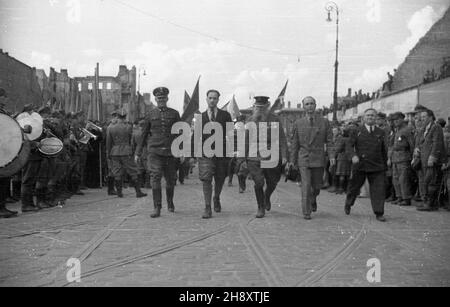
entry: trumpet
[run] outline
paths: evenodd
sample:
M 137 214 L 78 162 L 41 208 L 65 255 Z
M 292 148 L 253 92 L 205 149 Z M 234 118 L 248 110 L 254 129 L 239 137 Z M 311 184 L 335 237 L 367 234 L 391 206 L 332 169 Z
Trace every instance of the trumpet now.
M 84 135 L 83 136 L 79 141 L 81 143 L 86 145 L 91 139 L 97 140 L 98 137 L 86 129 L 85 128 L 81 128 L 82 131 Z
M 92 129 L 96 130 L 100 132 L 102 132 L 103 129 L 100 127 L 89 121 L 88 121 L 86 125 L 85 129 Z

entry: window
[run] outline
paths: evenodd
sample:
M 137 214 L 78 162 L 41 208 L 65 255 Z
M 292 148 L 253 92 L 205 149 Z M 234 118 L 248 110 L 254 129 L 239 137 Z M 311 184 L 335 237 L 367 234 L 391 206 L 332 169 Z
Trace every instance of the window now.
M 110 90 L 111 90 L 112 86 L 112 85 L 109 81 L 107 84 L 107 89 Z
M 78 91 L 81 92 L 82 88 L 82 84 L 80 83 L 78 83 Z
M 91 82 L 89 82 L 88 85 L 88 89 L 91 90 L 93 89 L 93 86 Z
M 101 81 L 99 84 L 99 89 L 102 90 L 103 88 L 103 84 Z

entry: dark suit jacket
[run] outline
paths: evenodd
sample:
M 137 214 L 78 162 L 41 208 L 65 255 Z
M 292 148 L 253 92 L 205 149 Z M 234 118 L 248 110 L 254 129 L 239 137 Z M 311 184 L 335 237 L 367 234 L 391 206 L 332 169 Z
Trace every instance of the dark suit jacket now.
M 381 129 L 374 126 L 374 132 L 371 134 L 364 125 L 356 129 L 351 133 L 348 148 L 350 157 L 357 156 L 359 157 L 360 162 L 352 167 L 355 171 L 374 172 L 379 172 L 387 170 L 387 164 L 388 150 L 386 144 L 385 132 Z
M 226 123 L 229 122 L 233 122 L 230 113 L 226 111 L 219 109 L 217 109 L 217 113 L 215 121 L 216 122 L 220 123 L 222 127 L 223 137 L 222 141 L 223 149 L 223 157 L 226 157 Z M 204 126 L 208 123 L 210 122 L 209 116 L 207 111 L 206 111 L 202 113 L 202 149 L 204 143 L 214 132 L 214 130 L 212 134 L 207 134 L 203 133 Z M 214 149 L 214 144 L 213 147 Z M 204 157 L 204 152 L 203 155 Z
M 419 136 L 418 144 L 420 151 L 422 167 L 426 167 L 428 164 L 428 160 L 431 155 L 435 160 L 436 165 L 441 165 L 447 162 L 446 150 L 444 142 L 444 137 L 442 128 L 436 123 L 432 123 L 430 128 L 427 134 L 425 135 L 426 127 L 422 130 Z

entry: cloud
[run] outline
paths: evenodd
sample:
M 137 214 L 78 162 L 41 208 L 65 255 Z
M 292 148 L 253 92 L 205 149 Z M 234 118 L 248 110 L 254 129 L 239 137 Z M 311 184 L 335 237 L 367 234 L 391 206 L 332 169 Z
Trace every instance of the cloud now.
M 82 51 L 83 54 L 88 57 L 98 57 L 103 55 L 103 53 L 102 51 L 98 49 L 93 48 L 91 49 L 86 49 Z
M 369 9 L 366 15 L 366 18 L 369 23 L 380 23 L 381 21 L 381 5 L 380 0 L 367 0 L 367 7 L 369 7 Z
M 43 52 L 37 51 L 32 51 L 31 54 L 31 61 L 30 59 L 31 66 L 33 66 L 39 69 L 39 68 L 43 68 L 49 71 L 49 67 L 53 67 L 56 69 L 60 67 L 61 67 L 61 62 L 58 60 L 53 59 L 53 57 L 49 54 Z
M 371 69 L 365 69 L 361 75 L 353 80 L 351 84 L 353 92 L 357 91 L 361 89 L 365 92 L 370 92 L 378 90 L 383 84 L 387 79 L 387 72 L 392 70 L 392 66 L 382 66 L 377 68 Z
M 429 4 L 427 6 L 416 12 L 412 16 L 408 22 L 407 26 L 410 32 L 410 36 L 402 43 L 394 47 L 394 51 L 398 59 L 403 59 L 407 56 L 409 52 L 417 43 L 427 32 L 438 19 L 442 16 L 442 12 L 436 12 Z

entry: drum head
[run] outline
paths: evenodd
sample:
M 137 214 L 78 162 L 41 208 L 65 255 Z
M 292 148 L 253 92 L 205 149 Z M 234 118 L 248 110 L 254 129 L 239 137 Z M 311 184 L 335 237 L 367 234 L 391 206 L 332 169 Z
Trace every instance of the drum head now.
M 12 118 L 4 114 L 0 114 L 0 168 L 6 166 L 15 159 L 18 155 L 22 147 L 23 139 L 23 135 L 20 127 L 18 123 Z
M 57 154 L 61 152 L 63 148 L 63 144 L 62 141 L 57 138 L 53 137 L 49 138 L 45 138 L 41 140 L 39 147 L 39 151 L 43 154 L 48 156 L 52 156 Z
M 27 125 L 29 125 L 33 128 L 30 134 L 25 134 L 28 139 L 33 141 L 34 140 L 38 139 L 42 134 L 43 130 L 42 118 L 41 117 L 38 113 L 32 113 L 31 115 L 27 113 L 20 113 L 16 118 L 17 121 L 22 128 L 23 128 Z

